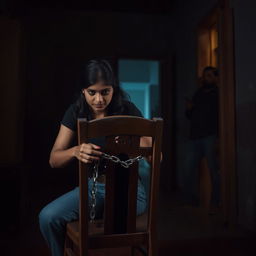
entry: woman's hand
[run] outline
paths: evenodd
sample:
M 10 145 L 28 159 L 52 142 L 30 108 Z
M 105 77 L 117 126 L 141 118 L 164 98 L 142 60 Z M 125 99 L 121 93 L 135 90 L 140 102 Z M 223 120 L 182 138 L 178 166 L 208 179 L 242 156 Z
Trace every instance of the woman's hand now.
M 78 160 L 83 162 L 86 163 L 91 163 L 94 161 L 99 161 L 102 154 L 103 153 L 99 151 L 100 147 L 94 144 L 88 143 L 84 143 L 80 145 L 75 147 L 74 151 L 74 155 Z
M 75 135 L 74 131 L 63 125 L 61 125 L 59 133 L 55 141 L 55 143 L 52 149 L 50 156 L 49 162 L 52 168 L 60 168 L 66 166 L 69 162 L 75 158 L 85 163 L 90 163 L 93 161 L 97 161 L 102 154 L 103 153 L 99 151 L 100 147 L 96 145 L 88 143 L 88 144 L 84 143 L 80 145 L 72 147 L 69 146 L 71 145 Z

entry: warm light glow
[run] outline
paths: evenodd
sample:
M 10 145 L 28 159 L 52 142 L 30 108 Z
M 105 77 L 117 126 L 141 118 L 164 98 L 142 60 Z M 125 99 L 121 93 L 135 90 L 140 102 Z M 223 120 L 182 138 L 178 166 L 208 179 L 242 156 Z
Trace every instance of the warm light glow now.
M 210 65 L 216 67 L 218 66 L 218 53 L 217 55 L 218 47 L 218 37 L 217 24 L 215 24 L 211 27 L 210 32 L 210 61 Z
M 198 77 L 201 77 L 203 69 L 207 66 L 208 66 L 218 67 L 218 34 L 217 23 L 214 23 L 213 25 L 200 29 L 198 35 Z

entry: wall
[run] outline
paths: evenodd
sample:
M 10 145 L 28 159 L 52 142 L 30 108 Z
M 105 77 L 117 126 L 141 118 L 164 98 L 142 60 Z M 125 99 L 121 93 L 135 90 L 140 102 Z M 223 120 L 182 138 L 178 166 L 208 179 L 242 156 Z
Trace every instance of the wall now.
M 256 137 L 255 133 L 256 129 L 256 120 L 255 116 L 256 110 L 256 85 L 255 68 L 256 52 L 255 48 L 256 42 L 256 18 L 255 14 L 256 6 L 256 2 L 252 0 L 237 0 L 233 2 L 234 11 L 235 45 L 235 60 L 236 66 L 235 70 L 236 74 L 236 115 L 237 137 L 237 168 L 238 184 L 239 206 L 239 221 L 241 225 L 249 229 L 256 229 Z
M 0 19 L 0 29 L 1 33 L 0 38 L 0 81 L 1 91 L 0 95 L 1 125 L 0 139 L 1 143 L 0 165 L 18 164 L 22 162 L 23 152 L 23 112 L 24 114 L 23 104 L 22 75 L 21 73 L 22 69 L 20 65 L 22 61 L 21 42 L 21 29 L 20 24 L 17 20 L 2 16 Z

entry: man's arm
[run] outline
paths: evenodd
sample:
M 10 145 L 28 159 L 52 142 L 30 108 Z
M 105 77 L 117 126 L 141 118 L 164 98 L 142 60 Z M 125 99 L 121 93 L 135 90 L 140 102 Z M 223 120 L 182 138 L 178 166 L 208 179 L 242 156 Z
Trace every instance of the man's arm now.
M 191 117 L 192 112 L 193 110 L 194 104 L 192 100 L 187 98 L 185 98 L 186 102 L 186 109 L 185 114 L 188 119 L 192 118 Z

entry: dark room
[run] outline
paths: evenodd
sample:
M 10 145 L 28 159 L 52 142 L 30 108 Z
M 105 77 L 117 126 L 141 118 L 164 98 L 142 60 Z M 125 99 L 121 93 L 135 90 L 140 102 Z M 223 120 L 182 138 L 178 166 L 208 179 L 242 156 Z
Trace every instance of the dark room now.
M 1 111 L 0 154 L 0 199 L 1 203 L 0 256 L 144 256 L 185 256 L 190 255 L 205 256 L 222 255 L 245 256 L 256 255 L 256 79 L 253 61 L 256 56 L 256 0 L 136 0 L 111 1 L 73 0 L 0 0 L 0 107 Z

